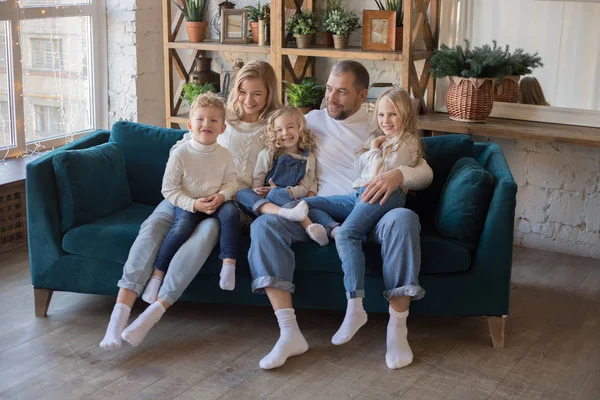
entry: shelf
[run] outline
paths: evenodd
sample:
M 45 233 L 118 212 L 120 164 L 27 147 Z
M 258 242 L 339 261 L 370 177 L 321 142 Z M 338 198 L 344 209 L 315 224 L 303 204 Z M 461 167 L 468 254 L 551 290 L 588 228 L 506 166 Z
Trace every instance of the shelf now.
M 311 45 L 311 47 L 305 49 L 293 48 L 282 48 L 282 54 L 284 55 L 307 56 L 318 57 L 354 59 L 388 61 L 402 61 L 402 53 L 398 52 L 368 51 L 363 51 L 360 47 L 354 46 L 342 50 L 316 45 Z
M 189 113 L 185 112 L 187 113 L 181 113 L 175 116 L 171 116 L 170 118 L 170 122 L 173 123 L 183 124 L 187 124 L 187 123 L 189 119 Z
M 431 113 L 419 116 L 417 124 L 418 129 L 429 130 L 439 132 L 455 133 L 513 139 L 529 139 L 543 142 L 562 143 L 596 147 L 600 147 L 600 128 L 587 127 L 537 122 L 495 118 L 488 118 L 486 123 L 481 124 L 456 122 L 449 119 L 448 114 L 442 113 Z
M 174 49 L 190 49 L 211 51 L 234 52 L 264 54 L 270 54 L 270 46 L 259 46 L 256 44 L 223 44 L 215 40 L 210 40 L 202 42 L 192 43 L 185 41 L 168 42 L 168 47 Z

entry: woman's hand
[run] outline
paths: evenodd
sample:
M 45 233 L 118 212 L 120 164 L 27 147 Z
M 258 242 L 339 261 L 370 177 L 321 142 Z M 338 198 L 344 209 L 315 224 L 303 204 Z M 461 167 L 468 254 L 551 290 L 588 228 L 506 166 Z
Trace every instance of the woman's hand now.
M 375 177 L 366 187 L 361 198 L 363 202 L 368 202 L 371 204 L 375 204 L 381 197 L 380 205 L 384 205 L 392 193 L 400 187 L 404 179 L 402 172 L 395 168 L 394 170 L 388 171 Z

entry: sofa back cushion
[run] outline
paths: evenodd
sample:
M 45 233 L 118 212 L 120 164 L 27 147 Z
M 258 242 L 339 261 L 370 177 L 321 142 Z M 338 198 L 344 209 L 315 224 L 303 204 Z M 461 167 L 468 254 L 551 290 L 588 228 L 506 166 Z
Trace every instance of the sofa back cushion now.
M 162 181 L 170 149 L 187 131 L 174 129 L 162 128 L 126 121 L 119 121 L 112 126 L 110 141 L 118 143 L 123 152 L 129 185 L 131 189 L 131 197 L 133 202 L 152 205 L 156 205 L 164 199 L 161 193 Z
M 473 150 L 474 146 L 472 138 L 467 135 L 446 135 L 444 136 L 426 137 L 422 139 L 424 157 L 433 171 L 433 180 L 430 186 L 424 190 L 414 193 L 409 193 L 407 200 L 407 207 L 413 210 L 419 215 L 422 225 L 431 226 L 444 184 L 455 163 L 460 159 L 464 157 L 473 157 Z
M 126 174 L 123 154 L 116 143 L 105 143 L 88 149 L 59 151 L 53 158 L 53 164 L 59 200 L 59 206 L 61 217 L 61 229 L 63 233 L 74 227 L 94 221 L 130 206 L 132 202 L 130 190 Z
M 483 225 L 485 221 L 494 187 L 494 180 L 491 174 L 486 170 L 473 158 L 461 158 L 455 165 L 449 175 L 442 191 L 439 206 L 435 215 L 435 226 L 440 235 L 457 243 L 471 251 L 476 248 Z

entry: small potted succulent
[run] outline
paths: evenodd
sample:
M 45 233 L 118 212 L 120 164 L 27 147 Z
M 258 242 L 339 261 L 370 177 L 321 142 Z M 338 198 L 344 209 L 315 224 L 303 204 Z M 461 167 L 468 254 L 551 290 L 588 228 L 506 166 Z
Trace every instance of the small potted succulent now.
M 508 69 L 507 74 L 495 89 L 495 101 L 502 102 L 519 103 L 519 83 L 521 76 L 532 74 L 533 69 L 538 68 L 543 66 L 541 59 L 537 52 L 534 54 L 527 53 L 521 48 L 517 48 L 514 52 L 510 52 L 509 46 L 507 44 L 505 51 L 507 58 Z
M 245 7 L 248 11 L 248 18 L 250 22 L 250 26 L 254 43 L 258 43 L 258 35 L 259 37 L 258 29 L 259 21 L 264 20 L 267 15 L 266 14 L 270 13 L 270 5 L 266 4 L 264 9 L 259 0 L 256 6 L 249 5 Z
M 334 45 L 335 49 L 344 49 L 348 47 L 349 37 L 351 33 L 359 29 L 361 26 L 359 22 L 359 17 L 354 12 L 343 10 L 333 10 L 325 22 L 325 26 L 327 30 L 333 33 Z
M 186 82 L 183 87 L 181 97 L 191 106 L 194 101 L 198 95 L 208 92 L 212 92 L 216 93 L 213 83 L 195 84 L 197 83 Z
M 435 78 L 449 77 L 449 86 L 446 96 L 446 105 L 451 119 L 462 122 L 484 122 L 491 112 L 494 100 L 494 88 L 496 80 L 501 81 L 505 75 L 510 72 L 505 51 L 494 42 L 492 46 L 486 44 L 480 47 L 471 47 L 469 41 L 465 39 L 465 46 L 456 45 L 453 49 L 444 44 L 433 54 L 429 61 L 431 67 L 429 70 Z
M 305 12 L 295 14 L 288 19 L 286 26 L 286 32 L 292 34 L 296 39 L 298 48 L 307 48 L 309 47 L 318 28 L 318 16 L 310 11 L 303 11 Z
M 190 42 L 203 42 L 206 36 L 206 31 L 208 23 L 205 18 L 209 0 L 177 0 L 175 4 L 182 12 L 186 19 L 185 24 L 189 39 Z
M 343 5 L 348 2 L 344 0 L 325 0 L 325 7 L 319 11 L 319 15 L 320 23 L 323 27 L 322 37 L 323 45 L 326 47 L 334 47 L 333 37 L 333 33 L 327 30 L 325 26 L 325 22 L 329 17 L 332 11 L 338 11 L 343 10 Z
M 402 51 L 403 33 L 403 19 L 404 15 L 403 10 L 403 0 L 385 0 L 375 0 L 376 3 L 380 11 L 381 10 L 396 11 L 396 21 L 395 44 L 395 51 Z
M 315 79 L 307 77 L 297 84 L 285 81 L 287 98 L 289 106 L 300 108 L 303 112 L 305 114 L 319 106 L 325 93 L 325 86 L 316 83 Z

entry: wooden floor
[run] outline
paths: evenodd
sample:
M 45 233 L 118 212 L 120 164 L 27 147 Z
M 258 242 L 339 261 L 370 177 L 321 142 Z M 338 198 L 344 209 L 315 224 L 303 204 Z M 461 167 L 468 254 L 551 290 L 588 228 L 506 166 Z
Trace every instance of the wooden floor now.
M 368 323 L 349 344 L 338 347 L 330 344 L 330 338 L 343 318 L 341 312 L 298 311 L 300 325 L 311 347 L 308 353 L 290 360 L 284 367 L 274 371 L 261 371 L 258 366 L 259 359 L 270 350 L 278 335 L 275 318 L 269 309 L 180 303 L 169 311 L 139 348 L 125 347 L 117 352 L 107 352 L 98 347 L 114 302 L 110 297 L 55 292 L 47 318 L 35 319 L 26 250 L 0 254 L 0 399 L 337 399 L 349 398 L 368 399 L 600 399 L 600 261 L 516 248 L 514 262 L 511 313 L 507 321 L 506 348 L 491 348 L 486 319 L 409 317 L 409 339 L 415 355 L 414 364 L 402 370 L 389 371 L 384 362 L 386 314 L 370 315 Z M 140 301 L 132 312 L 136 315 L 143 309 Z

